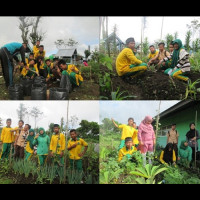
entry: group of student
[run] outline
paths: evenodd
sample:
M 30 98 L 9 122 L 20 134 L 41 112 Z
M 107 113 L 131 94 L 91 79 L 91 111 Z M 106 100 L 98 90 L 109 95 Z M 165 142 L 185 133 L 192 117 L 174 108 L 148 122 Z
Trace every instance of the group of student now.
M 123 78 L 124 79 L 131 79 L 139 75 L 144 73 L 148 68 L 151 65 L 155 65 L 160 69 L 166 74 L 170 76 L 187 82 L 189 79 L 187 76 L 188 72 L 190 72 L 190 67 L 189 54 L 185 49 L 180 39 L 176 39 L 170 43 L 169 47 L 169 51 L 165 50 L 165 43 L 163 42 L 158 43 L 159 51 L 155 49 L 154 45 L 150 45 L 149 50 L 150 48 L 150 53 L 148 56 L 148 64 L 144 63 L 135 56 L 136 51 L 135 46 L 135 42 L 134 38 L 128 38 L 126 41 L 126 48 L 123 49 L 118 56 L 116 62 L 116 70 L 119 76 Z
M 47 135 L 44 128 L 39 128 L 37 135 L 28 123 L 24 125 L 24 121 L 20 120 L 17 128 L 11 128 L 12 119 L 7 119 L 6 124 L 8 125 L 2 129 L 1 135 L 0 144 L 2 144 L 2 150 L 0 156 L 0 160 L 9 159 L 12 157 L 16 160 L 20 159 L 24 159 L 28 162 L 34 154 L 38 156 L 38 162 L 39 166 L 45 166 L 46 162 L 49 155 L 53 163 L 57 162 L 56 164 L 61 167 L 65 166 L 64 165 L 64 154 L 66 147 L 69 152 L 69 157 L 71 169 L 82 170 L 82 158 L 87 151 L 88 145 L 82 138 L 79 138 L 75 129 L 70 130 L 70 138 L 66 146 L 66 136 L 62 133 L 60 133 L 60 128 L 58 124 L 54 124 L 53 132 L 54 132 L 51 138 Z M 82 152 L 82 147 L 85 149 Z
M 152 125 L 153 120 L 151 116 L 146 116 L 144 120 L 140 124 L 138 128 L 135 123 L 133 118 L 128 118 L 128 124 L 117 125 L 113 118 L 112 120 L 114 124 L 117 128 L 122 129 L 121 141 L 119 148 L 118 161 L 120 162 L 124 157 L 128 157 L 130 160 L 134 155 L 134 153 L 138 151 L 141 153 L 143 160 L 143 164 L 145 167 L 147 160 L 147 155 L 148 153 L 148 160 L 149 164 L 152 164 L 152 156 L 153 158 L 156 143 L 156 139 L 154 129 Z M 195 158 L 199 160 L 198 151 L 198 139 L 200 139 L 199 131 L 195 127 L 195 123 L 190 123 L 190 129 L 186 135 L 186 139 L 181 141 L 179 148 L 178 147 L 178 142 L 179 134 L 176 128 L 176 124 L 172 124 L 171 130 L 168 131 L 167 136 L 167 143 L 166 147 L 162 151 L 159 159 L 162 164 L 170 165 L 178 163 L 182 164 L 187 163 L 189 167 L 195 160 Z
M 53 58 L 45 58 L 46 53 L 44 49 L 44 45 L 41 45 L 39 39 L 33 47 L 33 51 L 30 53 L 28 58 L 26 58 L 27 43 L 21 43 L 15 42 L 4 45 L 0 50 L 0 57 L 5 83 L 7 87 L 13 85 L 13 78 L 14 66 L 13 59 L 15 59 L 17 63 L 16 71 L 18 68 L 20 71 L 21 77 L 30 79 L 34 79 L 35 76 L 41 76 L 45 78 L 47 83 L 50 84 L 53 82 L 59 82 L 62 75 L 67 75 L 69 78 L 72 86 L 80 86 L 83 81 L 83 76 L 82 78 L 81 73 L 76 66 L 72 64 L 68 65 L 66 63 L 63 59 Z M 22 56 L 21 57 L 21 61 L 19 60 L 18 55 Z

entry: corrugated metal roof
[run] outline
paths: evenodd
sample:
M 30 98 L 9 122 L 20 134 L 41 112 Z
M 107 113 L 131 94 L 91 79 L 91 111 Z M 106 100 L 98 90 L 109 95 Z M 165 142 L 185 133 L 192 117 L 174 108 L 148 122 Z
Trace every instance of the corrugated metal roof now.
M 58 57 L 71 57 L 75 54 L 77 54 L 77 50 L 75 49 L 59 49 L 55 56 Z

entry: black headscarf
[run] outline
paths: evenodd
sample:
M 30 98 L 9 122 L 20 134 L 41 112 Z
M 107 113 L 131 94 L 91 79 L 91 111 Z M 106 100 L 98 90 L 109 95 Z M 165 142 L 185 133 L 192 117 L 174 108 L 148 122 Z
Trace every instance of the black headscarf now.
M 191 125 L 195 125 L 195 123 L 191 123 L 190 126 L 190 131 L 187 132 L 186 137 L 189 139 L 187 140 L 194 138 L 195 136 L 196 129 L 191 129 Z
M 168 143 L 165 148 L 164 150 L 164 154 L 163 159 L 165 162 L 169 164 L 170 162 L 172 165 L 173 161 L 173 144 L 172 143 Z M 168 150 L 171 149 L 171 151 Z

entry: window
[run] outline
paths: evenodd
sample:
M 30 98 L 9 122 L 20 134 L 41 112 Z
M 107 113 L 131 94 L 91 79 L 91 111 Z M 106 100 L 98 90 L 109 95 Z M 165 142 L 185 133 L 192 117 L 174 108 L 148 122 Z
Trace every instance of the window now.
M 161 128 L 158 133 L 158 136 L 162 137 L 166 137 L 169 130 L 170 132 L 171 128 L 171 125 L 162 127 Z

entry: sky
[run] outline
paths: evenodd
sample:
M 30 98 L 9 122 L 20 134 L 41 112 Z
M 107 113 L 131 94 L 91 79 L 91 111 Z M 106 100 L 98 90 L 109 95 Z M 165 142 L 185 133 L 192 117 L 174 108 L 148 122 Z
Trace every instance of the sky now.
M 38 107 L 44 114 L 38 121 L 37 127 L 43 127 L 47 130 L 50 123 L 56 123 L 60 124 L 60 121 L 63 116 L 66 124 L 67 114 L 67 109 L 68 101 L 1 101 L 0 104 L 0 117 L 3 121 L 2 120 L 4 127 L 6 124 L 5 122 L 7 118 L 11 118 L 13 122 L 12 123 L 12 127 L 16 127 L 19 121 L 18 116 L 16 111 L 21 103 L 22 103 L 29 109 L 33 107 Z M 69 101 L 69 118 L 70 120 L 71 116 L 76 116 L 78 119 L 78 121 L 74 128 L 78 127 L 81 120 L 83 119 L 99 123 L 99 105 L 98 101 Z M 29 123 L 34 129 L 34 119 L 30 117 L 28 121 L 28 117 L 24 121 L 25 123 Z
M 160 101 L 100 101 L 100 123 L 105 118 L 112 118 L 120 123 L 124 124 L 128 124 L 127 123 L 128 118 L 133 117 L 137 125 L 141 124 L 140 123 L 145 117 L 147 115 L 154 117 L 158 114 L 158 110 Z M 160 112 L 162 112 L 174 105 L 178 103 L 180 101 L 161 101 L 161 107 Z
M 46 38 L 40 43 L 44 45 L 47 55 L 48 56 L 57 52 L 56 45 L 55 47 L 54 42 L 58 39 L 65 39 L 72 38 L 79 43 L 77 48 L 78 54 L 84 55 L 84 50 L 87 49 L 90 44 L 92 52 L 97 46 L 98 49 L 99 41 L 99 17 L 65 17 L 42 17 L 41 22 L 39 26 L 39 30 L 46 32 Z M 21 36 L 21 32 L 18 27 L 19 21 L 17 17 L 0 17 L 0 25 L 1 29 L 0 40 L 0 47 L 7 43 L 14 42 L 22 42 Z
M 143 17 L 119 17 L 115 16 L 117 17 L 108 17 L 109 34 L 112 33 L 114 25 L 116 24 L 118 30 L 117 34 L 124 43 L 126 39 L 130 37 L 134 37 L 137 43 L 141 41 L 141 18 Z M 200 19 L 200 17 L 177 17 L 179 16 L 172 17 L 164 16 L 163 25 L 163 29 L 162 38 L 163 40 L 167 33 L 174 35 L 175 32 L 178 32 L 178 38 L 182 40 L 184 44 L 185 39 L 185 35 L 188 29 L 186 25 L 191 23 L 190 22 L 194 19 Z M 147 27 L 144 34 L 144 37 L 148 37 L 149 42 L 152 43 L 156 40 L 160 39 L 161 37 L 161 33 L 162 21 L 163 17 L 153 16 L 155 17 L 147 17 Z

